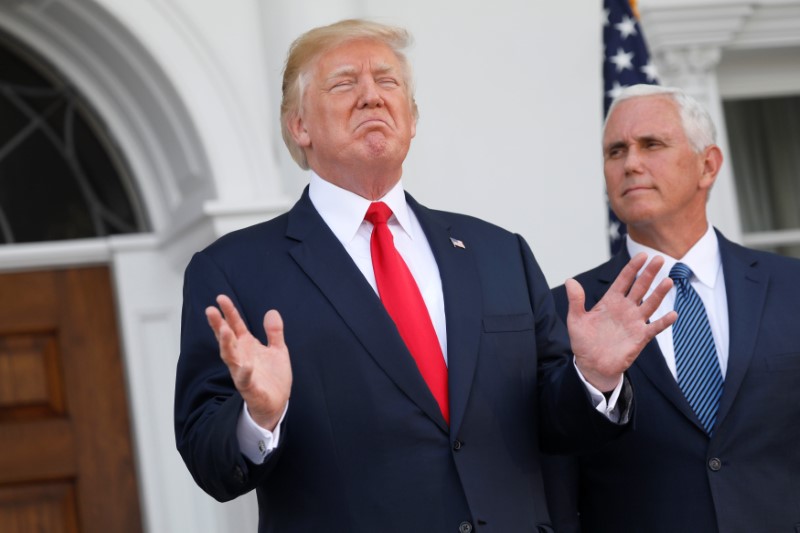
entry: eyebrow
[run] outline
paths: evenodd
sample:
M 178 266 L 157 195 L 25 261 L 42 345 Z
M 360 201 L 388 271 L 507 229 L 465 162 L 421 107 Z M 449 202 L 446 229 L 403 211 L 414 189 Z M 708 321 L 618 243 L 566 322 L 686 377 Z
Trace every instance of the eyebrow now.
M 668 137 L 664 135 L 650 134 L 646 134 L 636 138 L 637 142 L 643 142 L 654 141 L 665 142 Z
M 621 141 L 615 141 L 611 143 L 610 143 L 604 147 L 604 153 L 606 153 L 618 148 L 624 148 L 626 144 L 625 142 Z
M 654 141 L 661 142 L 667 142 L 669 139 L 669 137 L 665 135 L 651 134 L 646 134 L 635 137 L 634 141 L 638 143 Z M 624 148 L 626 145 L 625 141 L 619 140 L 610 143 L 604 147 L 604 151 L 608 152 L 609 151 L 618 148 Z
M 344 76 L 355 75 L 357 71 L 356 67 L 352 65 L 345 65 L 333 70 L 327 77 L 328 80 Z M 378 63 L 372 70 L 372 74 L 382 74 L 393 71 L 394 67 L 390 64 L 386 63 Z

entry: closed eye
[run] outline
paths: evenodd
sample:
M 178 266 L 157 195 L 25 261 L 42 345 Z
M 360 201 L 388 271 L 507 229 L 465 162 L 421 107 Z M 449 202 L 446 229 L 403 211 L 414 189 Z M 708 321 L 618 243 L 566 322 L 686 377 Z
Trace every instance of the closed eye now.
M 330 91 L 335 92 L 340 92 L 351 88 L 355 83 L 351 80 L 343 80 L 335 83 L 330 87 Z
M 378 84 L 384 87 L 397 87 L 399 86 L 399 82 L 397 79 L 389 77 L 382 77 L 384 78 L 379 78 L 377 81 Z

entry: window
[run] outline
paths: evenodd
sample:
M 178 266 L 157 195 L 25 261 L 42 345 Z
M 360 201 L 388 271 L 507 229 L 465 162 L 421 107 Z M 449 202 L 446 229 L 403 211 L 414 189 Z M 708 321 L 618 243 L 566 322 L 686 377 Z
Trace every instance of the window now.
M 0 244 L 6 244 L 97 237 L 146 231 L 148 224 L 132 178 L 117 147 L 100 119 L 72 85 L 50 65 L 8 36 L 0 35 L 0 132 Z
M 743 240 L 746 245 L 800 258 L 800 96 L 777 96 L 775 97 L 732 99 L 723 102 L 730 150 L 729 158 L 733 166 L 743 231 Z

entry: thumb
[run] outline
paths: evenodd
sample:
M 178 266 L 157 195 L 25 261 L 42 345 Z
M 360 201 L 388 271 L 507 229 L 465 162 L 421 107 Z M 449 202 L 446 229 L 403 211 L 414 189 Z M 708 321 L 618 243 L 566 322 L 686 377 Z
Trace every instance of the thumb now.
M 565 281 L 565 286 L 569 305 L 568 318 L 573 317 L 577 318 L 585 314 L 585 293 L 580 283 L 573 279 L 569 279 Z
M 267 311 L 264 317 L 264 328 L 267 338 L 268 346 L 279 348 L 285 347 L 284 336 L 284 329 L 282 317 L 280 315 L 275 309 Z

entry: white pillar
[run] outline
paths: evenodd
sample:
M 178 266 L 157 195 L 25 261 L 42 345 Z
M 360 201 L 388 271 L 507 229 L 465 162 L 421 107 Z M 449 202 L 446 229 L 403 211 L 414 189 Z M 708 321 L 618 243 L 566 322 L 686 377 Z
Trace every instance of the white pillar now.
M 722 56 L 720 46 L 709 46 L 693 45 L 689 46 L 665 47 L 655 52 L 655 60 L 659 67 L 662 81 L 665 85 L 680 87 L 707 108 L 717 128 L 717 142 L 721 149 L 726 160 L 720 171 L 709 200 L 708 211 L 710 222 L 724 233 L 728 238 L 738 242 L 741 241 L 741 225 L 732 166 L 730 162 L 727 134 L 723 106 L 717 82 L 716 69 Z

